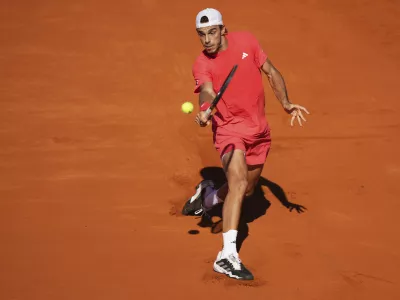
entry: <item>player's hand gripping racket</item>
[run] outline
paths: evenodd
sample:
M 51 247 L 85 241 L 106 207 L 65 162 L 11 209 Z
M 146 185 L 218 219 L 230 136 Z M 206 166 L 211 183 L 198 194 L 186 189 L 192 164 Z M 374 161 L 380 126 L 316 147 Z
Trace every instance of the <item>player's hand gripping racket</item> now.
M 234 65 L 224 82 L 221 88 L 214 99 L 213 100 L 209 108 L 206 110 L 205 115 L 207 119 L 208 120 L 212 112 L 212 111 L 218 103 L 228 86 L 233 77 L 234 73 L 235 73 L 238 66 L 239 65 Z

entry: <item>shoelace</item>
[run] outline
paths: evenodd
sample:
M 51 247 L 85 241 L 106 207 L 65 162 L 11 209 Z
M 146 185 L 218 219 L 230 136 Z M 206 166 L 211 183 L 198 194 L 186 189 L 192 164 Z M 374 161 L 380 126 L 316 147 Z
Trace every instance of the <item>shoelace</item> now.
M 236 268 L 236 267 L 234 264 L 235 269 L 242 269 L 241 268 L 241 261 L 239 257 L 236 255 L 232 254 L 228 256 L 230 257 L 229 258 L 230 260 L 238 265 L 238 268 Z

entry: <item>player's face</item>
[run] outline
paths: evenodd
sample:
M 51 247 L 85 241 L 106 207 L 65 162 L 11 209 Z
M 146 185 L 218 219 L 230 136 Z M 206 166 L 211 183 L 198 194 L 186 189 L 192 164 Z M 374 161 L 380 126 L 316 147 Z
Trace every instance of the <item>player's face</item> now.
M 222 36 L 224 33 L 224 26 L 221 30 L 220 26 L 216 25 L 217 26 L 211 26 L 197 29 L 197 32 L 200 38 L 200 40 L 205 50 L 208 54 L 213 54 L 217 53 L 221 45 Z

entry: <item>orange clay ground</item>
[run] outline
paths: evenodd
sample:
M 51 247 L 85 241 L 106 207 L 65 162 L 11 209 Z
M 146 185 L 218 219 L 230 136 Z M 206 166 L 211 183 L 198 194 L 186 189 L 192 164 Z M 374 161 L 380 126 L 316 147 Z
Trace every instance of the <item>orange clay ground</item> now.
M 0 300 L 159 299 L 302 299 L 307 300 L 400 299 L 400 264 L 399 213 L 400 171 L 399 70 L 400 66 L 399 5 L 397 1 L 315 1 L 227 1 L 200 2 L 148 0 L 122 1 L 17 1 L 5 0 L 0 11 L 0 156 Z M 213 227 L 202 227 L 199 219 L 179 215 L 183 204 L 203 177 L 218 176 L 220 163 L 212 144 L 210 128 L 198 128 L 194 121 L 195 114 L 187 115 L 180 112 L 181 102 L 192 101 L 198 109 L 191 66 L 202 48 L 194 29 L 196 12 L 206 7 L 221 9 L 229 31 L 249 30 L 255 34 L 275 65 L 284 75 L 292 101 L 305 106 L 311 112 L 304 127 L 289 127 L 290 120 L 274 97 L 265 77 L 267 115 L 272 131 L 273 144 L 255 202 L 246 204 L 248 237 L 244 240 L 240 253 L 242 260 L 255 275 L 255 281 L 246 283 L 231 280 L 212 271 L 212 264 L 221 246 L 218 218 L 213 218 Z M 306 206 L 306 213 L 290 212 L 283 204 L 288 202 Z

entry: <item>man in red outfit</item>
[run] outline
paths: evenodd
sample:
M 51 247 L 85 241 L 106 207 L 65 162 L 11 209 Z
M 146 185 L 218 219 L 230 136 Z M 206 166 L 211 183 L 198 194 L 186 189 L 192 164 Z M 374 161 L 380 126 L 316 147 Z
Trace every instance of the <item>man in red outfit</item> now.
M 195 88 L 195 93 L 199 93 L 200 112 L 196 115 L 196 122 L 203 127 L 211 124 L 205 112 L 216 95 L 233 66 L 237 64 L 238 68 L 225 93 L 217 105 L 215 113 L 212 117 L 212 128 L 214 145 L 220 156 L 227 180 L 226 184 L 215 191 L 213 181 L 204 180 L 196 188 L 196 194 L 189 199 L 182 210 L 184 215 L 199 215 L 219 203 L 223 202 L 223 249 L 218 254 L 214 264 L 214 270 L 240 280 L 252 280 L 253 276 L 240 260 L 236 246 L 237 231 L 243 200 L 252 194 L 259 179 L 271 145 L 270 130 L 265 114 L 265 98 L 262 80 L 262 72 L 266 74 L 274 93 L 286 112 L 292 115 L 291 124 L 297 119 L 300 125 L 305 120 L 302 112 L 309 113 L 305 108 L 289 101 L 284 81 L 279 71 L 275 68 L 255 37 L 250 33 L 245 31 L 228 33 L 219 11 L 207 8 L 198 13 L 196 20 L 196 29 L 204 50 L 197 58 L 193 66 L 193 75 L 196 83 Z

